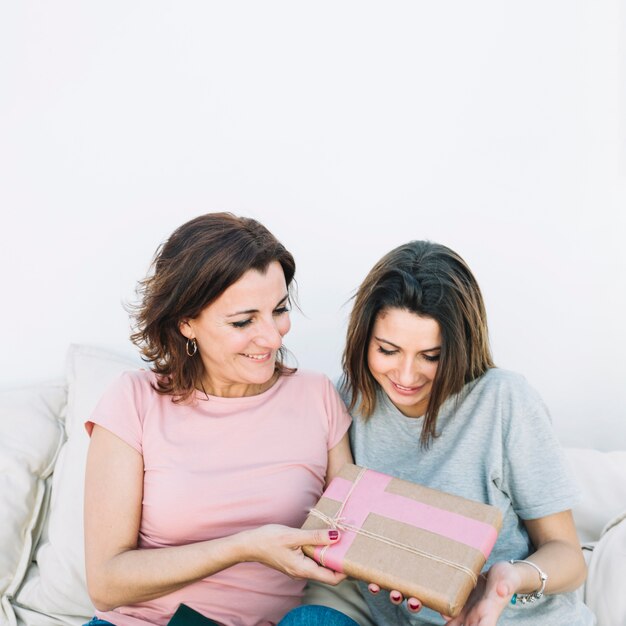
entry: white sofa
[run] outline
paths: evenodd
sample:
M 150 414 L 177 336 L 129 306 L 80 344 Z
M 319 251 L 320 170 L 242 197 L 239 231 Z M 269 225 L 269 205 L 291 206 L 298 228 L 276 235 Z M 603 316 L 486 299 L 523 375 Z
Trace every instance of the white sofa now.
M 88 439 L 82 424 L 109 383 L 123 370 L 141 367 L 139 362 L 88 346 L 71 346 L 67 360 L 67 375 L 65 380 L 0 392 L 0 625 L 23 626 L 81 625 L 93 615 L 93 609 L 85 588 L 82 521 L 84 465 Z M 602 452 L 590 449 L 568 449 L 567 454 L 585 496 L 574 512 L 581 541 L 594 549 L 587 551 L 589 574 L 585 587 L 581 590 L 588 605 L 597 613 L 599 626 L 626 626 L 626 451 Z

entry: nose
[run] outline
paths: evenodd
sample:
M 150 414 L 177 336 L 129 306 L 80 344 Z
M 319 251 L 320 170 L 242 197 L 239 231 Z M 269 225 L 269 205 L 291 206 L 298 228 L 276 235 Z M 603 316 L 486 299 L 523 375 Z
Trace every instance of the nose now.
M 261 347 L 268 348 L 272 350 L 278 350 L 282 345 L 282 337 L 284 333 L 281 333 L 278 326 L 277 320 L 272 317 L 272 319 L 264 320 L 257 326 L 259 333 L 256 339 L 256 341 Z
M 414 359 L 409 355 L 407 355 L 402 358 L 398 368 L 398 384 L 409 387 L 415 384 L 419 376 L 418 368 Z

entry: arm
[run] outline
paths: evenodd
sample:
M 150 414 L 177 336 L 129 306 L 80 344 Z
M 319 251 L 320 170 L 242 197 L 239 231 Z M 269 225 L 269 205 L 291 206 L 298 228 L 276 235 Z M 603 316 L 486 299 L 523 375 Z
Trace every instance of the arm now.
M 586 567 L 576 532 L 571 511 L 565 511 L 537 519 L 523 521 L 536 551 L 528 556 L 526 560 L 533 561 L 548 577 L 545 589 L 545 594 L 573 591 L 583 583 L 586 575 Z M 523 563 L 512 564 L 506 561 L 495 563 L 489 570 L 486 577 L 481 576 L 477 585 L 460 615 L 448 622 L 448 626 L 458 626 L 469 621 L 479 626 L 494 626 L 514 593 L 530 593 L 540 588 L 541 583 L 538 573 L 534 568 Z
M 88 590 L 95 606 L 102 611 L 159 597 L 243 561 L 258 561 L 294 577 L 311 578 L 336 585 L 344 576 L 321 567 L 302 553 L 299 546 L 306 544 L 321 545 L 332 543 L 326 531 L 304 531 L 277 525 L 270 525 L 218 539 L 181 546 L 153 549 L 137 548 L 143 489 L 143 458 L 137 451 L 109 431 L 96 425 L 93 430 L 87 461 L 85 492 L 85 549 Z
M 578 588 L 585 581 L 587 570 L 580 544 L 577 535 L 571 511 L 566 511 L 545 517 L 524 522 L 532 542 L 538 549 L 528 559 L 538 565 L 548 576 L 545 593 L 556 593 L 572 591 Z M 537 589 L 538 575 L 534 569 L 523 564 L 515 564 L 516 569 L 531 569 L 530 576 L 524 575 L 525 585 L 514 593 L 527 593 Z
M 327 487 L 330 482 L 336 475 L 345 463 L 353 463 L 353 459 L 350 447 L 348 433 L 346 433 L 339 442 L 328 453 L 328 461 L 325 485 Z

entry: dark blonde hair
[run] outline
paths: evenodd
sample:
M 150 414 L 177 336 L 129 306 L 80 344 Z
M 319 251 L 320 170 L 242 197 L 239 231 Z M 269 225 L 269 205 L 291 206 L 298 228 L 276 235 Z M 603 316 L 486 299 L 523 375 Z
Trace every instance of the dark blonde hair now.
M 371 270 L 356 293 L 348 327 L 346 345 L 343 357 L 343 389 L 350 397 L 350 411 L 357 407 L 362 417 L 369 418 L 375 409 L 378 385 L 368 368 L 368 351 L 372 330 L 377 317 L 384 310 L 396 308 L 434 319 L 439 324 L 442 340 L 440 358 L 422 427 L 421 444 L 426 447 L 436 435 L 436 420 L 440 407 L 447 398 L 459 392 L 465 384 L 479 377 L 494 365 L 489 346 L 486 313 L 480 289 L 470 269 L 458 254 L 445 246 L 427 241 L 413 241 L 396 248 L 384 256 Z
M 173 395 L 175 401 L 186 401 L 203 378 L 204 368 L 201 359 L 188 357 L 186 350 L 186 339 L 179 330 L 181 320 L 197 317 L 205 307 L 214 301 L 246 272 L 253 269 L 264 272 L 274 260 L 282 266 L 290 296 L 295 272 L 294 258 L 285 248 L 262 224 L 251 218 L 238 217 L 229 213 L 210 213 L 198 217 L 180 226 L 156 252 L 148 277 L 139 283 L 137 292 L 141 299 L 140 303 L 131 309 L 135 324 L 130 340 L 140 348 L 143 359 L 151 364 L 151 370 L 158 375 L 156 389 L 159 393 Z M 282 374 L 296 371 L 283 365 L 284 353 L 281 347 L 276 364 L 276 372 Z

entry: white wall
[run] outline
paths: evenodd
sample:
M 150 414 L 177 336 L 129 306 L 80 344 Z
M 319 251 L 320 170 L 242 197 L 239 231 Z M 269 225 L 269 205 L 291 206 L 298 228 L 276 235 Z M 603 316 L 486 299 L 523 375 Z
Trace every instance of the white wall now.
M 454 247 L 469 261 L 482 285 L 489 310 L 494 353 L 500 365 L 523 372 L 544 395 L 565 444 L 626 448 L 625 358 L 626 252 L 626 4 L 625 0 L 496 2 L 119 2 L 23 2 L 0 5 L 0 270 L 2 279 L 0 387 L 62 375 L 64 352 L 70 342 L 85 342 L 129 352 L 128 321 L 120 302 L 130 299 L 156 247 L 177 225 L 200 213 L 224 209 L 261 219 L 296 254 L 302 308 L 287 342 L 302 366 L 337 374 L 349 297 L 372 264 L 388 249 L 409 239 L 430 238 Z

